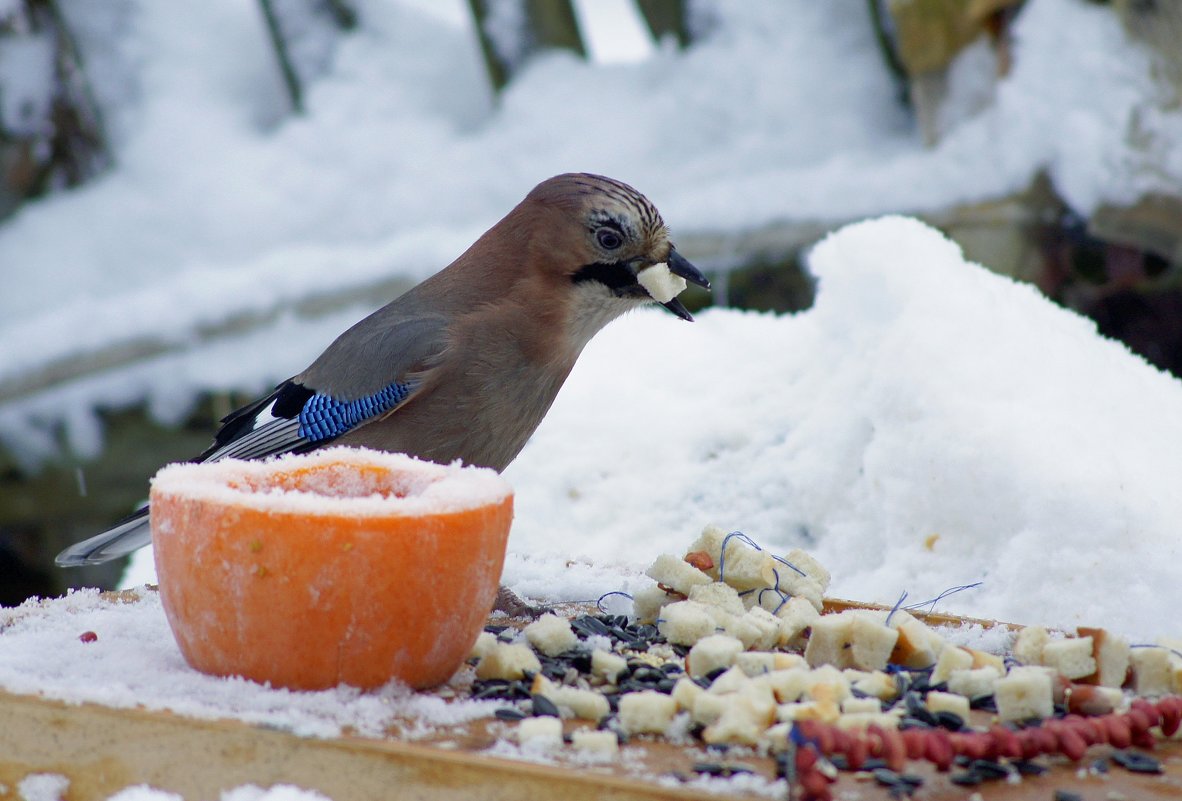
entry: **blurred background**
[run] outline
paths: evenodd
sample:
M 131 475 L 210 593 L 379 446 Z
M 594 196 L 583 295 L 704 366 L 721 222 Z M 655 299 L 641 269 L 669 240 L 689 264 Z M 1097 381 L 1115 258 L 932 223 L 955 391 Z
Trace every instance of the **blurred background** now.
M 122 564 L 65 572 L 51 561 L 61 547 L 98 531 L 145 500 L 148 478 L 163 464 L 204 450 L 220 417 L 307 365 L 342 329 L 449 262 L 545 177 L 565 171 L 596 171 L 631 183 L 658 204 L 682 252 L 712 275 L 717 290 L 687 300 L 783 313 L 808 308 L 814 289 L 801 258 L 824 234 L 853 220 L 895 212 L 918 216 L 955 239 L 975 262 L 1038 287 L 1165 371 L 1182 372 L 1182 0 L 211 0 L 190 5 L 132 0 L 0 0 L 0 605 L 119 581 Z

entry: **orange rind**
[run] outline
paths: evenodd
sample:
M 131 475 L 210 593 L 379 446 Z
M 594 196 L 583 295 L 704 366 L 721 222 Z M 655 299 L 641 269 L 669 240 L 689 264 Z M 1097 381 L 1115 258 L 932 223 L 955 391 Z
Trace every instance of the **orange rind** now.
M 151 482 L 151 522 L 158 581 L 165 614 L 185 660 L 195 669 L 215 675 L 238 676 L 292 689 L 315 690 L 343 684 L 370 689 L 395 679 L 417 689 L 443 684 L 466 659 L 495 599 L 513 512 L 513 492 L 493 470 L 456 465 L 444 466 L 398 454 L 339 447 L 259 462 L 232 460 L 171 465 L 162 469 Z

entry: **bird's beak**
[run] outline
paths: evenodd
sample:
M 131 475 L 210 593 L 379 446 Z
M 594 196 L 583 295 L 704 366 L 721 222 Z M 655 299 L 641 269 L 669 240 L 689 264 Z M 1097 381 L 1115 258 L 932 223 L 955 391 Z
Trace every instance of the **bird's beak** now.
M 710 282 L 702 272 L 675 250 L 671 248 L 666 261 L 667 266 L 670 272 L 683 278 L 688 282 L 709 290 L 711 286 Z M 687 321 L 693 321 L 693 317 L 676 296 L 662 305 L 680 318 Z

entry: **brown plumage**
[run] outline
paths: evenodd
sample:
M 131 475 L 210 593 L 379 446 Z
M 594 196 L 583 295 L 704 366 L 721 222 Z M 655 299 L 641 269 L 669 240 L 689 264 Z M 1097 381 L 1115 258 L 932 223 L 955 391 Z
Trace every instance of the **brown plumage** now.
M 266 397 L 226 417 L 213 445 L 199 459 L 257 458 L 320 447 L 331 442 L 401 452 L 444 463 L 456 460 L 502 470 L 514 459 L 547 412 L 584 346 L 604 325 L 632 308 L 655 301 L 637 279 L 638 272 L 660 262 L 686 280 L 708 288 L 705 277 L 674 250 L 660 214 L 645 197 L 624 183 L 589 174 L 561 174 L 542 183 L 450 265 L 345 331 L 306 369 Z M 148 542 L 146 509 L 113 528 L 60 554 L 58 564 L 80 564 L 114 558 Z M 684 319 L 693 319 L 675 297 L 662 304 Z

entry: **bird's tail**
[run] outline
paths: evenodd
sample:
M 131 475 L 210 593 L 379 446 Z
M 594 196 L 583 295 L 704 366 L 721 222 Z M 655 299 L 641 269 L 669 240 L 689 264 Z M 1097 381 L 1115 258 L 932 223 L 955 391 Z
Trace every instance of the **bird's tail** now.
M 148 544 L 152 538 L 149 523 L 149 507 L 145 506 L 122 520 L 106 531 L 71 546 L 57 555 L 55 561 L 58 566 L 71 567 L 103 563 L 126 555 Z

